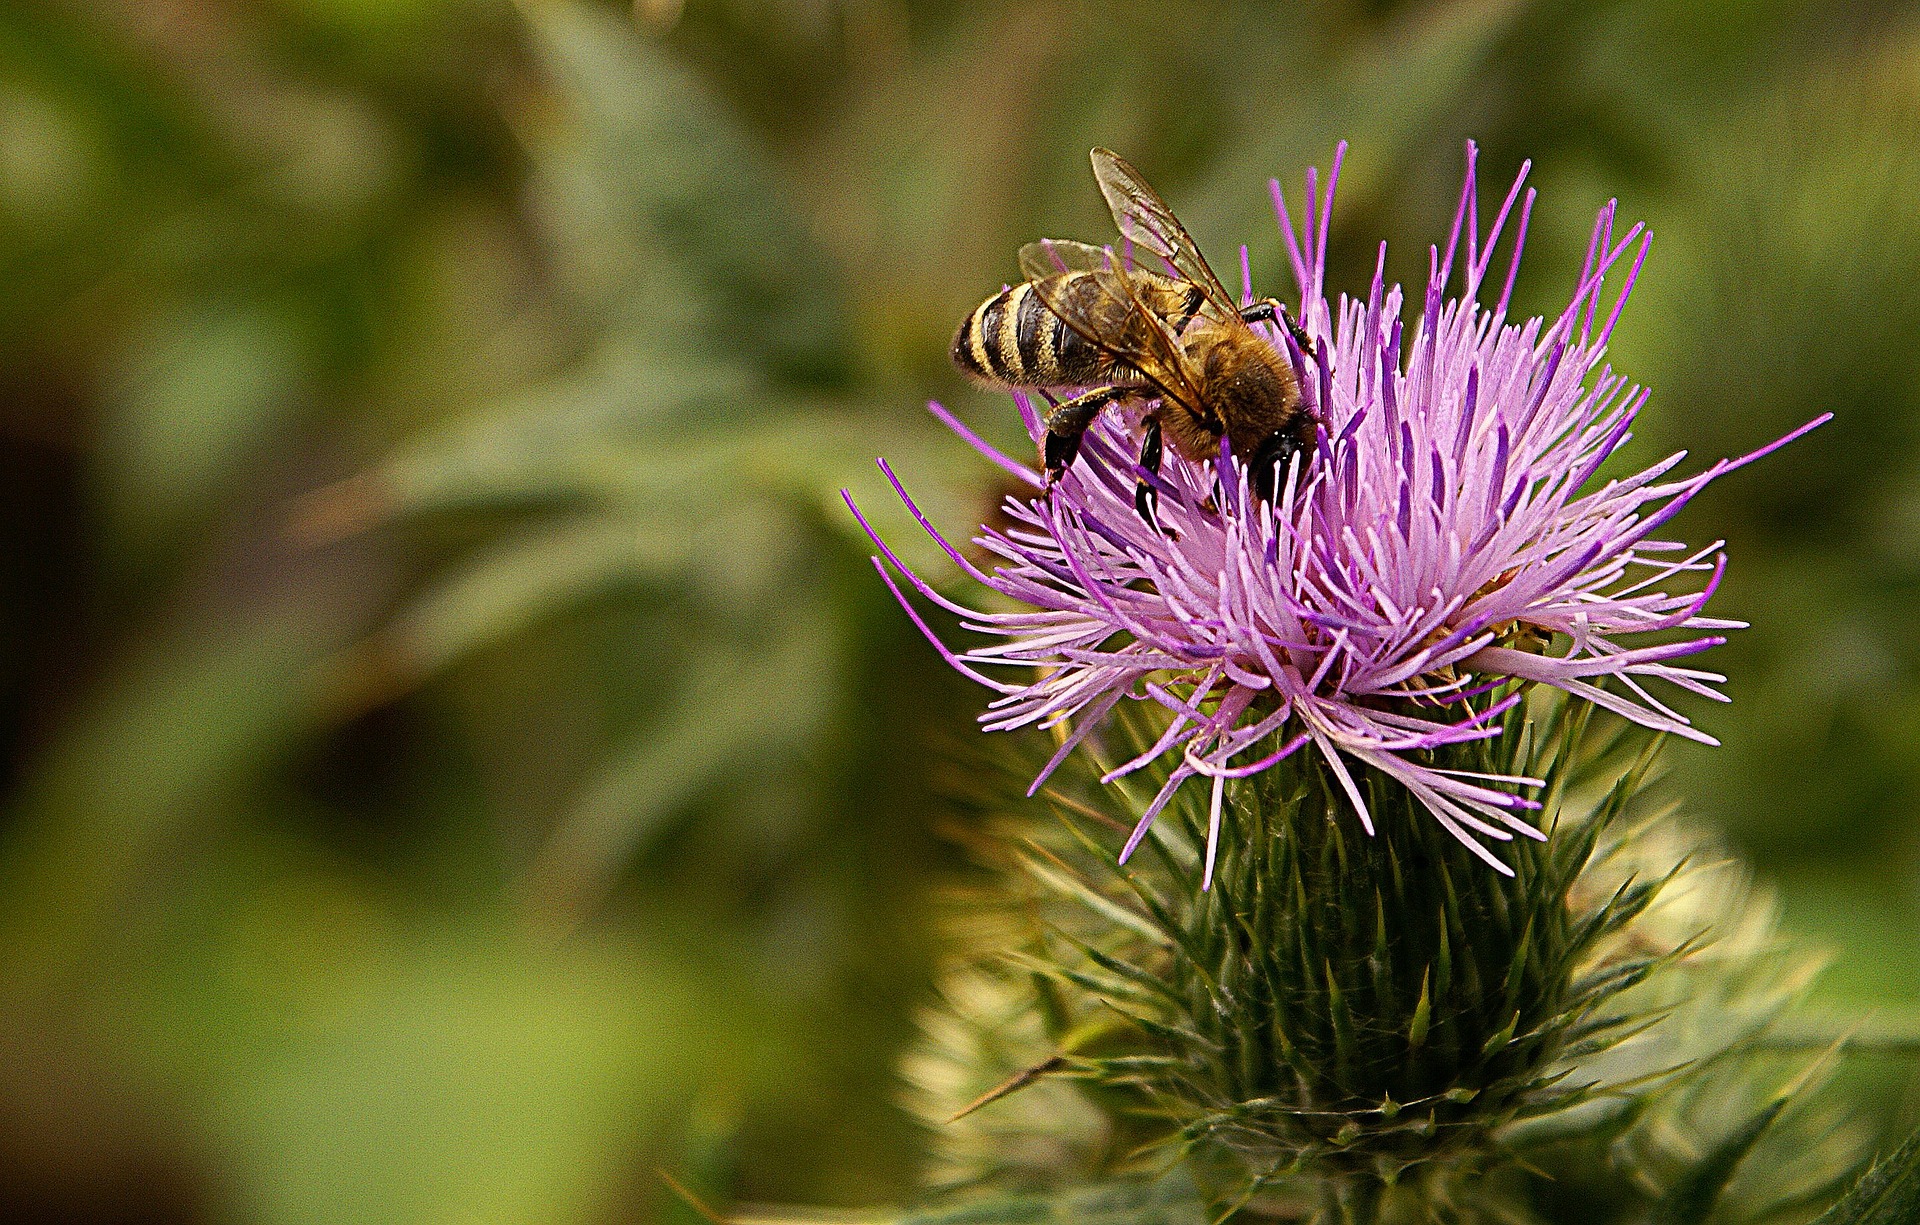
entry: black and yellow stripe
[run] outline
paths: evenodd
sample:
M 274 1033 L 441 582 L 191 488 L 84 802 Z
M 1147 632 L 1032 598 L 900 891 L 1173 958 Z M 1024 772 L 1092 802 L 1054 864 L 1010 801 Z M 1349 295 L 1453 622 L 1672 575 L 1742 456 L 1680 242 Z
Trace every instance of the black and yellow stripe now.
M 1021 387 L 1058 387 L 1091 385 L 1110 373 L 1108 356 L 1072 330 L 1048 308 L 1031 283 L 1014 285 L 982 303 L 961 326 L 952 345 L 952 359 L 961 371 L 978 380 L 999 385 Z M 1068 273 L 1062 278 L 1069 282 L 1087 273 Z M 1071 293 L 1071 284 L 1060 287 Z

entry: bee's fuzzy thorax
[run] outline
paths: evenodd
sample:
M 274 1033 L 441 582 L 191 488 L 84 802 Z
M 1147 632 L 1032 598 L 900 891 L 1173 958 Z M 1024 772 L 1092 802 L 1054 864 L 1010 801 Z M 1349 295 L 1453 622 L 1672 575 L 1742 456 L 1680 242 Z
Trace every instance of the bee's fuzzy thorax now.
M 1265 441 L 1276 431 L 1297 434 L 1302 421 L 1311 424 L 1302 407 L 1297 374 L 1280 350 L 1242 325 L 1201 321 L 1183 337 L 1187 354 L 1206 377 L 1235 458 L 1249 464 Z M 1181 453 L 1194 462 L 1212 461 L 1219 447 L 1219 434 L 1202 429 L 1187 431 L 1193 445 L 1179 447 Z

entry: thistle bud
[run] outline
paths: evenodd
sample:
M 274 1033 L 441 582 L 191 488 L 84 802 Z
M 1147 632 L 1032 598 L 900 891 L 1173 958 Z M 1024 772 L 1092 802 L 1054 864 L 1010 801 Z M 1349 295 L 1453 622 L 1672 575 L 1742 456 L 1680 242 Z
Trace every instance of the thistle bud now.
M 1734 1188 L 1765 1208 L 1803 1198 L 1850 1166 L 1860 1139 L 1785 1092 L 1813 1083 L 1808 1060 L 1765 1053 L 1773 1025 L 1814 967 L 1770 937 L 1771 911 L 1723 860 L 1700 861 L 1645 798 L 1654 749 L 1618 728 L 1592 736 L 1586 705 L 1546 699 L 1508 714 L 1499 738 L 1433 763 L 1447 769 L 1525 768 L 1545 779 L 1551 837 L 1517 846 L 1511 879 L 1489 874 L 1388 778 L 1366 782 L 1377 825 L 1370 836 L 1344 817 L 1345 788 L 1308 759 L 1227 786 L 1213 887 L 1201 890 L 1209 805 L 1177 799 L 1129 866 L 1116 865 L 1109 840 L 1128 823 L 1092 805 L 1115 794 L 1090 771 L 1069 771 L 1049 793 L 1049 825 L 1010 815 L 986 822 L 1004 851 L 988 884 L 955 907 L 958 941 L 1001 953 L 953 970 L 906 1073 L 936 1142 L 935 1184 L 1036 1188 L 1155 1177 L 1179 1168 L 1214 1214 L 1238 1205 L 1338 1221 L 1425 1220 L 1433 1203 L 1458 1203 L 1457 1220 L 1520 1220 L 1574 1184 L 1618 1210 L 1538 1220 L 1626 1221 L 1694 1183 L 1715 1203 L 1756 1145 L 1774 1151 L 1765 1188 Z M 1517 763 L 1493 746 L 1521 746 Z

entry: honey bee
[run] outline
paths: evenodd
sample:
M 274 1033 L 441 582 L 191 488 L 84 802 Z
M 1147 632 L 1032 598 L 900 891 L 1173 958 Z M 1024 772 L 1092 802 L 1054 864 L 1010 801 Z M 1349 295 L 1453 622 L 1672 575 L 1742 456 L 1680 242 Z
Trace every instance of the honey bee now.
M 961 324 L 950 353 L 960 372 L 987 386 L 1039 390 L 1049 401 L 1044 457 L 1050 485 L 1076 458 L 1083 434 L 1108 405 L 1145 406 L 1140 465 L 1147 473 L 1158 473 L 1166 440 L 1188 460 L 1203 462 L 1218 456 L 1223 436 L 1238 459 L 1251 468 L 1254 491 L 1269 500 L 1286 465 L 1313 445 L 1316 419 L 1304 403 L 1290 359 L 1253 331 L 1251 323 L 1279 319 L 1306 353 L 1313 353 L 1310 340 L 1277 300 L 1268 298 L 1243 308 L 1229 295 L 1173 212 L 1130 164 L 1103 147 L 1091 151 L 1093 170 L 1120 233 L 1136 247 L 1159 257 L 1163 270 L 1127 266 L 1106 249 L 1066 240 L 1041 240 L 1020 250 L 1024 281 L 986 300 Z M 1142 518 L 1154 522 L 1155 492 L 1144 477 L 1136 484 L 1135 505 Z M 1060 402 L 1050 393 L 1067 389 L 1080 393 Z

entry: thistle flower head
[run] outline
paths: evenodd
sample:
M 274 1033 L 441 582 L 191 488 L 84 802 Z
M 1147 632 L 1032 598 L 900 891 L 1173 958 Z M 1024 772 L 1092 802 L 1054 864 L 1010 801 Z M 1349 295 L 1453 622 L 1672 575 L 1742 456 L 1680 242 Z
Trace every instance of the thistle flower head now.
M 1212 463 L 1171 456 L 1156 476 L 1135 463 L 1134 425 L 1111 411 L 1086 434 L 1079 460 L 1049 489 L 1034 469 L 993 450 L 937 405 L 934 413 L 1035 492 L 1007 499 L 1008 529 L 983 528 L 975 541 L 996 563 L 977 568 L 928 524 L 889 467 L 886 474 L 921 523 L 974 579 L 1026 608 L 981 612 L 953 602 L 903 566 L 876 534 L 882 575 L 907 604 L 887 565 L 989 642 L 956 652 L 928 633 L 951 664 L 999 694 L 982 718 L 986 728 L 1069 727 L 1035 788 L 1125 699 L 1164 707 L 1165 730 L 1145 752 L 1111 770 L 1108 781 L 1174 752 L 1179 759 L 1125 846 L 1123 862 L 1178 788 L 1198 775 L 1213 786 L 1208 881 L 1226 781 L 1259 773 L 1298 751 L 1318 754 L 1369 832 L 1374 823 L 1355 764 L 1398 781 L 1440 825 L 1501 872 L 1510 871 L 1482 841 L 1541 836 L 1526 816 L 1537 779 L 1445 769 L 1429 750 L 1499 736 L 1502 715 L 1531 683 L 1550 685 L 1643 726 L 1712 744 L 1648 682 L 1720 700 L 1719 675 L 1682 664 L 1742 623 L 1702 615 L 1725 566 L 1720 541 L 1696 549 L 1661 537 L 1666 523 L 1711 481 L 1797 437 L 1825 417 L 1752 454 L 1682 475 L 1683 451 L 1634 474 L 1599 480 L 1600 467 L 1624 444 L 1648 394 L 1606 363 L 1606 347 L 1650 245 L 1643 225 L 1617 233 L 1615 204 L 1601 210 L 1569 304 L 1554 318 L 1509 318 L 1508 306 L 1534 196 L 1522 171 L 1483 230 L 1469 145 L 1466 177 L 1447 242 L 1430 249 L 1428 281 L 1414 312 L 1384 276 L 1385 244 L 1366 299 L 1327 295 L 1325 251 L 1343 145 L 1322 188 L 1311 171 L 1298 227 L 1276 181 L 1272 193 L 1300 298 L 1307 348 L 1276 326 L 1262 334 L 1289 357 L 1319 426 L 1316 446 L 1277 475 L 1271 500 L 1252 494 L 1262 482 L 1225 451 Z M 1134 488 L 1144 478 L 1158 491 L 1157 525 L 1136 512 Z M 1045 430 L 1033 405 L 1014 397 L 1036 443 Z

